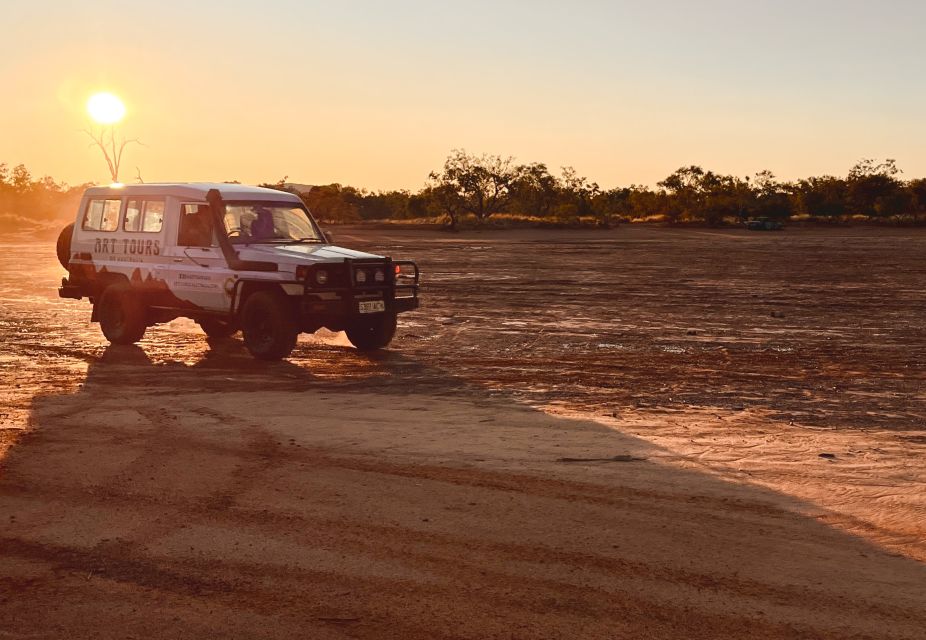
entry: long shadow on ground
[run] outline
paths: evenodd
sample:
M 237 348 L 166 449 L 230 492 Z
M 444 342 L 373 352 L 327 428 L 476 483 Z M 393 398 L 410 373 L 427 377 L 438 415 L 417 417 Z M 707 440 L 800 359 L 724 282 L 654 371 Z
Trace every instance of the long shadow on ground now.
M 769 490 L 662 463 L 660 447 L 593 421 L 553 417 L 397 353 L 367 356 L 337 346 L 318 346 L 311 358 L 340 358 L 337 368 L 254 362 L 232 341 L 214 344 L 193 362 L 153 361 L 141 347 L 109 348 L 90 362 L 83 384 L 75 393 L 37 397 L 32 406 L 33 429 L 7 455 L 0 480 L 0 612 L 5 637 L 442 637 L 690 637 L 694 638 L 921 637 L 926 624 L 926 567 L 818 522 L 819 508 Z

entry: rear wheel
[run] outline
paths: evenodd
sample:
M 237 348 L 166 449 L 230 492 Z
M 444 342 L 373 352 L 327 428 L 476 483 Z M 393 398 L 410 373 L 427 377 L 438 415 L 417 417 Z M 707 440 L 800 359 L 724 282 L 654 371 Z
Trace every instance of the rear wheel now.
M 296 345 L 299 330 L 290 307 L 283 295 L 272 291 L 259 291 L 250 296 L 244 304 L 241 323 L 245 346 L 254 357 L 265 360 L 277 360 L 287 357 Z
M 57 239 L 56 248 L 57 257 L 63 268 L 68 271 L 71 255 L 71 247 L 74 224 L 72 223 L 63 228 Z
M 195 321 L 210 339 L 223 339 L 231 337 L 238 331 L 238 327 L 233 323 L 213 318 L 202 318 Z
M 361 318 L 351 321 L 345 329 L 349 341 L 359 350 L 366 351 L 384 348 L 390 343 L 395 334 L 397 323 L 397 317 L 395 313 L 381 313 L 368 318 Z
M 101 328 L 104 335 L 111 343 L 123 345 L 132 344 L 139 341 L 143 337 L 147 327 L 145 308 L 137 292 L 133 291 L 129 285 L 124 283 L 116 283 L 107 287 L 96 304 Z

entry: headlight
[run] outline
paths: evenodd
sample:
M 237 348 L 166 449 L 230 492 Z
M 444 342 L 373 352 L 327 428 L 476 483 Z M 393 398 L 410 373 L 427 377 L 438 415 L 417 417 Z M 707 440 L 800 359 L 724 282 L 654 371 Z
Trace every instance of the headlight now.
M 358 269 L 355 273 L 355 278 L 356 282 L 361 283 L 365 283 L 367 279 L 367 275 L 365 271 Z
M 385 278 L 383 269 L 376 269 L 374 273 L 374 280 L 379 283 L 384 282 Z
M 318 284 L 323 285 L 328 282 L 328 275 L 327 271 L 323 270 L 317 270 L 315 273 L 315 279 Z

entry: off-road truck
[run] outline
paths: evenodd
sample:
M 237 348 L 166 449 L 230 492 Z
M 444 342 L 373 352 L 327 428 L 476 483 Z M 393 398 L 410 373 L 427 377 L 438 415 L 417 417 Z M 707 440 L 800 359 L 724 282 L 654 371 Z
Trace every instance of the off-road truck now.
M 58 258 L 68 273 L 58 290 L 61 298 L 88 299 L 92 305 L 91 321 L 99 322 L 104 335 L 111 343 L 128 344 L 140 341 L 148 327 L 180 317 L 193 318 L 210 338 L 228 337 L 240 330 L 249 353 L 260 359 L 282 359 L 291 353 L 300 332 L 312 333 L 323 327 L 345 333 L 352 344 L 363 351 L 386 347 L 396 331 L 396 314 L 418 308 L 419 269 L 414 263 L 334 246 L 297 195 L 277 190 L 231 184 L 179 183 L 87 188 L 74 222 L 60 233 L 57 248 Z

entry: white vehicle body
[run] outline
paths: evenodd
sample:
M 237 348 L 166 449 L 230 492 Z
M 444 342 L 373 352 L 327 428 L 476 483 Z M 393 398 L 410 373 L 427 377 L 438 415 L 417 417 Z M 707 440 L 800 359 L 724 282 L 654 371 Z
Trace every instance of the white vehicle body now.
M 171 183 L 88 188 L 85 192 L 65 252 L 59 239 L 59 257 L 70 273 L 59 290 L 61 297 L 88 298 L 94 303 L 94 320 L 98 320 L 97 303 L 107 288 L 119 284 L 132 311 L 137 301 L 144 309 L 146 326 L 184 315 L 205 323 L 221 323 L 230 329 L 241 326 L 241 314 L 251 295 L 262 290 L 265 298 L 273 297 L 299 331 L 312 332 L 323 326 L 339 330 L 391 319 L 394 331 L 394 315 L 418 307 L 418 268 L 411 262 L 393 262 L 390 258 L 331 245 L 297 194 L 234 184 Z

